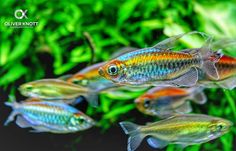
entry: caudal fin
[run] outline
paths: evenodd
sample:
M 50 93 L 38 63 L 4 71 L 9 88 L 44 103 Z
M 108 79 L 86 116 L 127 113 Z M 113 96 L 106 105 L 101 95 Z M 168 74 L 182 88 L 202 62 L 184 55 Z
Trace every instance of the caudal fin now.
M 204 92 L 203 93 L 204 88 L 202 87 L 193 87 L 188 89 L 190 96 L 189 100 L 190 99 L 194 102 L 198 104 L 205 104 L 207 100 L 207 98 Z
M 200 49 L 200 54 L 203 60 L 203 64 L 202 68 L 203 70 L 207 75 L 215 80 L 218 80 L 219 79 L 219 75 L 216 66 L 215 68 L 215 63 L 218 62 L 222 55 L 221 53 L 217 52 L 213 52 L 211 49 L 212 37 L 209 37 L 206 42 L 204 46 L 201 48 Z
M 12 107 L 13 111 L 11 113 L 4 124 L 4 126 L 7 126 L 10 122 L 14 120 L 14 119 L 17 114 L 17 113 L 15 109 L 18 104 L 15 100 L 14 102 L 5 102 L 5 105 L 8 106 Z
M 139 127 L 139 126 L 130 122 L 120 122 L 120 126 L 121 126 L 125 133 L 125 134 L 129 135 L 128 142 L 127 150 L 129 151 L 133 151 L 136 150 L 141 143 L 143 139 L 145 136 L 140 132 Z

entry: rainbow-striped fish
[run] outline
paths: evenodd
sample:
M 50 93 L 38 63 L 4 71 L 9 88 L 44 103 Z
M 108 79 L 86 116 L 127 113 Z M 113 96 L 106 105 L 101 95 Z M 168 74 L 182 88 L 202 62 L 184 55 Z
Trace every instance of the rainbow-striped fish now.
M 96 106 L 97 106 L 97 104 L 98 98 L 95 91 L 86 87 L 84 87 L 77 85 L 71 84 L 59 79 L 42 79 L 44 80 L 39 80 L 22 84 L 19 88 L 21 94 L 27 97 L 34 97 L 50 101 L 63 100 L 73 100 L 71 101 L 66 101 L 68 102 L 72 102 L 72 104 L 74 99 L 75 101 L 77 97 L 82 96 L 86 97 L 86 99 L 91 105 Z
M 136 99 L 135 102 L 137 109 L 141 112 L 148 115 L 157 116 L 161 118 L 164 118 L 169 117 L 174 114 L 181 113 L 188 113 L 192 111 L 192 108 L 189 101 L 187 100 L 191 100 L 199 104 L 203 104 L 205 103 L 207 99 L 205 95 L 202 91 L 203 89 L 200 87 L 194 87 L 186 89 L 187 88 L 167 87 L 154 87 Z
M 193 51 L 188 51 L 174 52 L 169 50 L 170 46 L 169 45 L 173 44 L 176 40 L 186 35 L 193 34 L 203 34 L 198 32 L 192 32 L 188 33 L 174 36 L 157 44 L 154 47 L 141 49 L 124 54 L 110 61 L 103 66 L 98 70 L 99 74 L 107 79 L 119 84 L 126 85 L 147 85 L 158 86 L 162 85 L 175 86 L 191 86 L 195 85 L 198 80 L 198 69 L 201 69 L 205 72 L 211 77 L 215 79 L 219 78 L 217 71 L 214 64 L 218 59 L 208 48 L 210 37 L 207 42 L 207 45 L 201 48 L 197 48 Z
M 73 75 L 66 78 L 65 80 L 69 83 L 75 84 L 77 85 L 84 86 L 88 87 L 92 89 L 96 89 L 97 91 L 101 91 L 108 90 L 108 89 L 120 87 L 112 82 L 101 77 L 98 73 L 99 68 L 103 66 L 107 62 L 99 62 L 101 63 L 97 63 L 85 68 L 77 73 Z M 131 47 L 123 47 L 114 52 L 111 56 L 111 58 L 115 58 L 121 55 L 132 51 L 137 50 L 137 48 Z
M 15 116 L 17 117 L 16 119 L 16 123 L 19 127 L 24 128 L 32 128 L 35 130 L 32 132 L 40 132 L 63 133 L 71 133 L 79 131 L 85 130 L 95 125 L 95 121 L 80 111 L 68 105 L 63 103 L 53 102 L 44 102 L 36 99 L 32 99 L 32 101 L 28 100 L 25 102 L 18 103 L 16 102 L 7 102 L 5 105 L 10 106 L 14 109 L 10 115 L 4 125 L 8 125 L 8 123 L 14 120 Z
M 113 97 L 125 97 L 125 96 L 129 97 L 131 96 L 126 93 L 128 91 L 133 91 L 137 92 L 145 90 L 146 88 L 137 87 L 133 87 L 125 86 L 118 85 L 106 79 L 105 79 L 98 74 L 98 69 L 106 63 L 104 62 L 100 62 L 102 63 L 98 63 L 85 68 L 77 73 L 66 79 L 65 79 L 68 83 L 85 87 L 96 91 L 97 92 L 101 93 L 105 93 Z M 124 50 L 127 51 L 134 50 L 130 48 L 123 48 L 123 49 L 114 54 L 114 56 L 118 56 L 124 52 Z M 77 99 L 78 101 L 80 100 L 78 99 Z M 74 102 L 72 103 L 77 103 L 75 102 Z
M 219 79 L 217 80 L 213 79 L 205 74 L 204 72 L 200 72 L 199 75 L 200 78 L 199 79 L 198 83 L 203 86 L 209 88 L 215 88 L 219 87 L 227 89 L 232 89 L 236 87 L 236 58 L 234 58 L 229 56 L 223 55 L 215 65 L 217 69 L 219 75 Z
M 228 132 L 233 124 L 229 121 L 221 118 L 215 117 L 199 114 L 183 114 L 179 115 L 176 115 L 167 119 L 153 123 L 143 126 L 139 126 L 135 124 L 128 122 L 121 122 L 120 124 L 123 129 L 125 133 L 129 135 L 128 144 L 128 151 L 133 151 L 138 148 L 143 139 L 147 136 L 150 136 L 147 140 L 149 145 L 155 148 L 163 148 L 170 144 L 178 144 L 184 147 L 191 145 L 204 143 L 217 138 Z

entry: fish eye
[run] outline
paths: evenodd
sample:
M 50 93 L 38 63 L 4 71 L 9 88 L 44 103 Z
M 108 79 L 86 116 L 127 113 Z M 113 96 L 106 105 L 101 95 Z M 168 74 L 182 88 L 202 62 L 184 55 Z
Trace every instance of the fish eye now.
M 29 85 L 24 88 L 27 90 L 32 90 L 34 88 L 30 85 Z
M 78 122 L 80 123 L 84 123 L 85 119 L 83 118 L 78 118 Z
M 74 84 L 79 84 L 80 80 L 76 79 L 73 79 L 72 82 Z
M 217 132 L 218 131 L 221 131 L 224 127 L 222 124 L 218 124 L 216 127 Z
M 108 69 L 108 74 L 111 75 L 117 75 L 118 73 L 118 67 L 115 65 L 111 65 Z
M 151 101 L 147 99 L 145 100 L 144 101 L 144 107 L 147 108 L 150 106 L 151 102 Z

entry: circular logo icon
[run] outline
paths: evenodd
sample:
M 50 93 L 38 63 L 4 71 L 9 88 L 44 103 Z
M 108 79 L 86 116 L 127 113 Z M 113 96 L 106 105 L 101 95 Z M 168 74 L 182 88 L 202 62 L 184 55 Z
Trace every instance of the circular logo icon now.
M 20 19 L 27 18 L 26 14 L 27 12 L 27 10 L 26 10 L 18 9 L 20 10 L 16 10 L 14 14 L 15 18 Z

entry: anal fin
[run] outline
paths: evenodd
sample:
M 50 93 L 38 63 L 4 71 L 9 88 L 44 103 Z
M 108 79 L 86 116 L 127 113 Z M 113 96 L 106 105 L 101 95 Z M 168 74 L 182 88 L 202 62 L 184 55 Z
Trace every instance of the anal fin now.
M 217 82 L 217 84 L 221 87 L 225 89 L 230 89 L 231 90 L 235 88 L 236 86 L 236 76 L 232 77 L 231 77 L 227 79 Z
M 178 113 L 188 113 L 192 111 L 192 109 L 191 105 L 189 101 L 186 101 L 185 103 L 176 109 L 174 110 Z
M 24 128 L 28 128 L 33 126 L 30 122 L 20 115 L 18 115 L 16 121 L 16 123 L 19 127 Z
M 166 141 L 164 141 L 154 137 L 151 137 L 147 139 L 148 144 L 152 147 L 154 148 L 158 148 L 161 149 L 167 146 L 168 144 L 168 142 Z
M 183 86 L 190 87 L 196 85 L 196 84 L 198 80 L 198 70 L 195 68 L 191 68 L 188 72 L 177 78 L 173 80 L 168 81 L 168 83 L 169 83 L 176 86 Z

